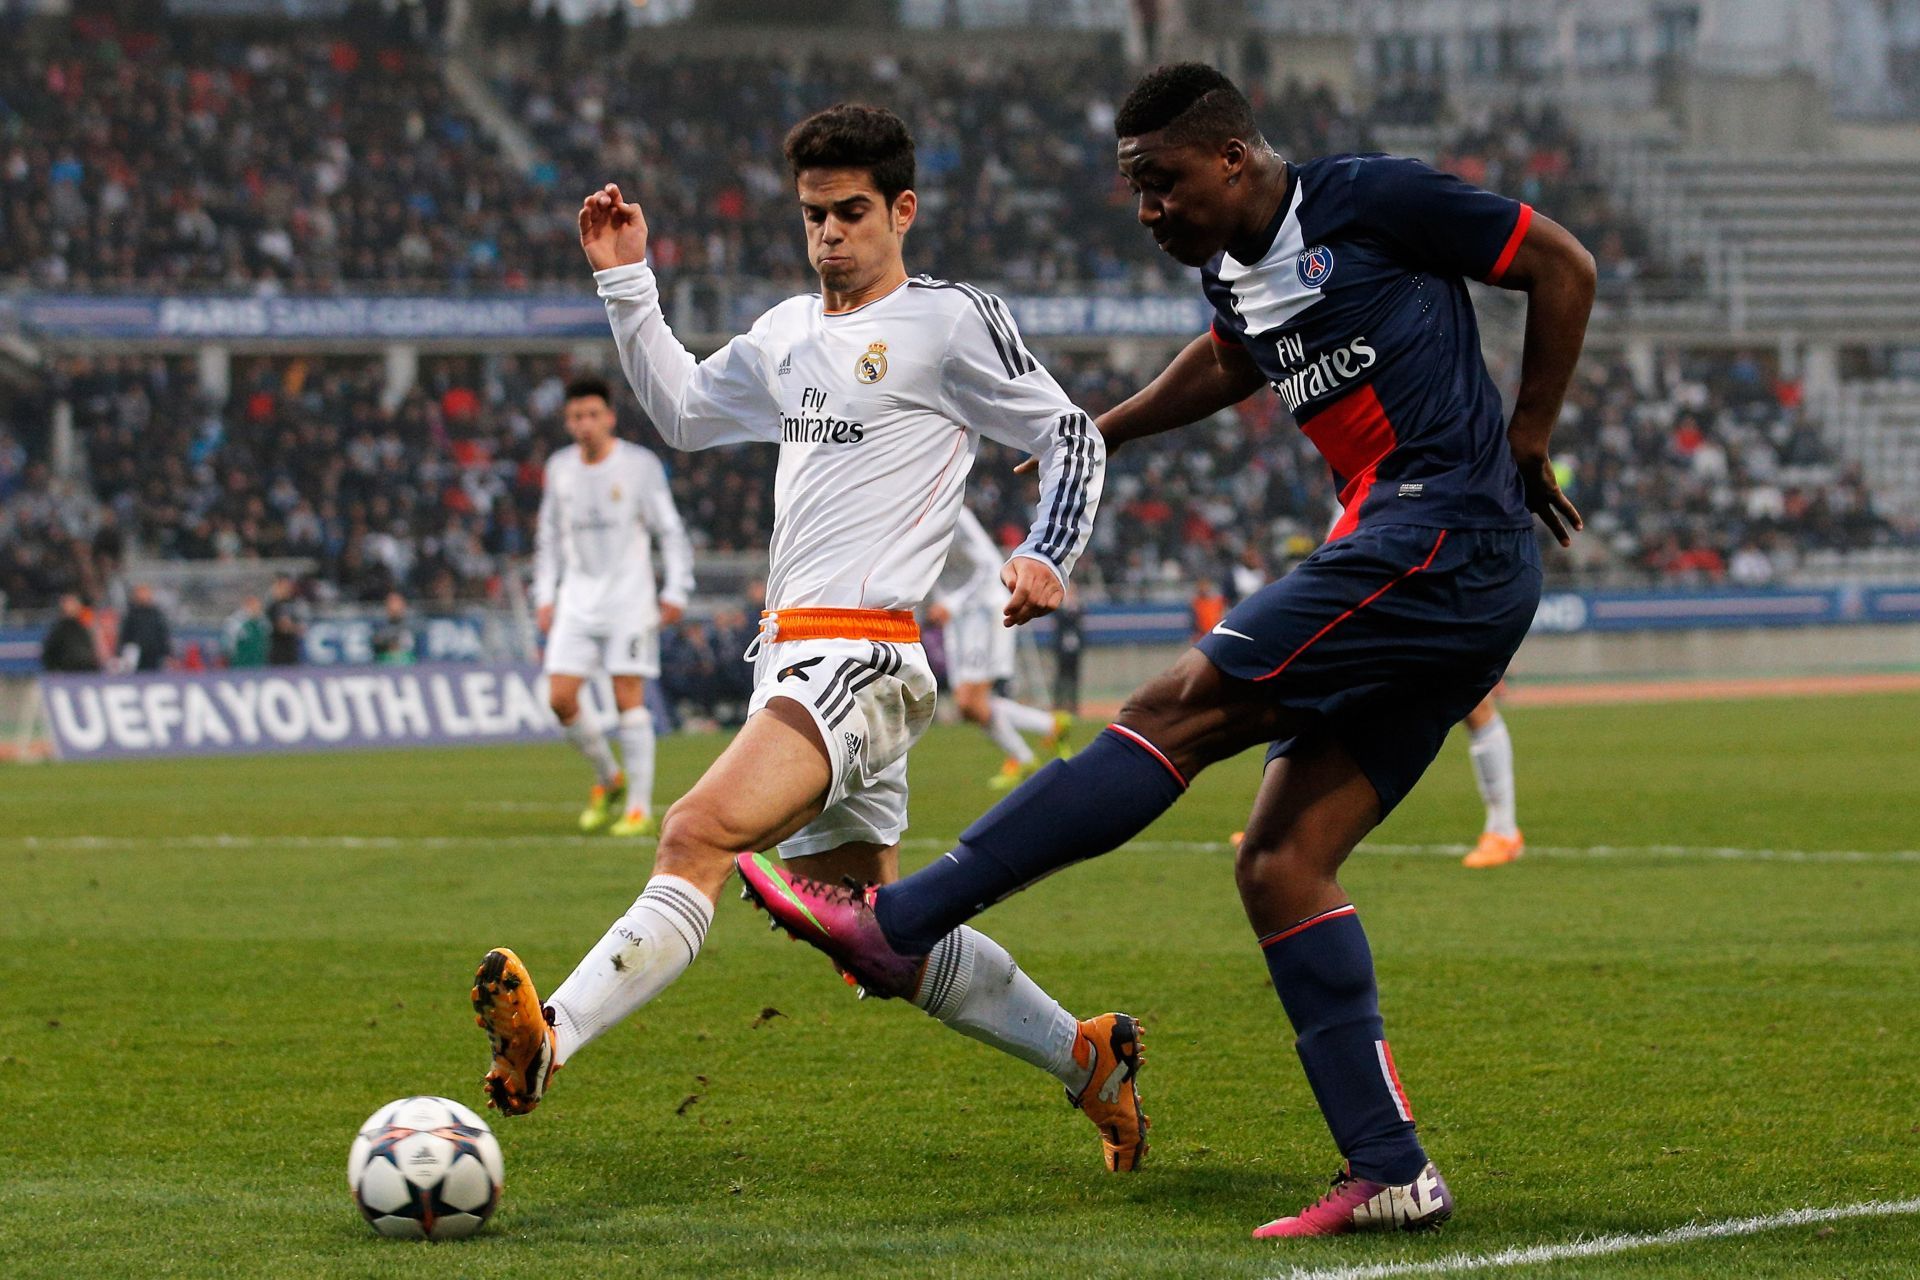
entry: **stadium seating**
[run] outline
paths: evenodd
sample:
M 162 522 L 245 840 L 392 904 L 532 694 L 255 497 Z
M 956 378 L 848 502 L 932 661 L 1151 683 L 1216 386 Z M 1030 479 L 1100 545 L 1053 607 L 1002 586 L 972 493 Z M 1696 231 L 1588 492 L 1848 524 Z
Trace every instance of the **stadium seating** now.
M 1873 477 L 1887 508 L 1908 520 L 1920 518 L 1920 379 L 1866 379 L 1840 383 L 1824 407 L 1829 430 L 1840 453 Z
M 418 31 L 368 23 L 267 29 L 177 23 L 166 40 L 89 18 L 39 23 L 0 81 L 0 274 L 52 286 L 361 289 L 407 282 L 496 289 L 583 276 L 570 218 L 576 192 L 630 174 L 654 221 L 653 256 L 664 274 L 809 287 L 778 151 L 783 130 L 808 109 L 847 96 L 898 104 L 918 127 L 924 217 L 916 234 L 915 265 L 1016 289 L 1188 290 L 1186 275 L 1146 249 L 1111 163 L 1110 120 L 1129 73 L 1103 60 L 1007 62 L 668 57 L 647 48 L 505 40 L 464 55 L 525 136 L 497 147 L 443 80 L 448 56 Z M 310 556 L 343 597 L 372 600 L 394 584 L 433 601 L 488 600 L 529 543 L 542 459 L 555 444 L 562 359 L 428 357 L 415 390 L 398 405 L 382 403 L 383 371 L 375 358 L 240 359 L 226 404 L 203 403 L 191 361 L 152 357 L 63 362 L 49 379 L 71 403 L 92 491 L 49 473 L 43 407 L 17 407 L 0 432 L 0 592 L 27 608 L 111 573 L 129 539 L 144 554 L 193 559 Z M 1920 383 L 1851 384 L 1808 405 L 1751 359 L 1670 356 L 1656 386 L 1635 386 L 1622 365 L 1591 362 L 1572 398 L 1560 449 L 1597 536 L 1550 564 L 1557 580 L 1715 578 L 1741 569 L 1748 578 L 1903 554 L 1920 532 Z M 1749 317 L 1852 326 L 1891 312 L 1920 284 L 1920 239 L 1906 213 L 1920 196 L 1920 168 L 1827 161 L 1761 165 L 1618 148 L 1599 157 L 1550 109 L 1508 110 L 1451 123 L 1396 118 L 1385 140 L 1527 200 L 1571 226 L 1597 253 L 1604 284 L 1634 285 L 1702 263 L 1722 305 L 1737 294 Z M 1265 395 L 1169 447 L 1119 455 L 1086 579 L 1114 597 L 1173 595 L 1247 557 L 1272 570 L 1319 539 L 1333 501 L 1323 466 Z M 770 523 L 770 452 L 672 456 L 681 507 L 705 553 L 757 553 Z M 1277 146 L 1291 155 L 1368 147 L 1383 140 L 1323 88 L 1293 84 L 1255 96 Z M 1029 492 L 991 445 L 974 473 L 973 497 L 1003 537 L 1017 537 Z M 1135 385 L 1102 355 L 1046 353 L 1072 393 L 1097 413 Z M 1608 192 L 1607 173 L 1624 175 L 1638 222 Z M 1489 347 L 1514 346 L 1500 313 L 1489 313 Z
M 373 358 L 242 360 L 229 403 L 216 407 L 200 399 L 190 361 L 151 358 L 63 366 L 98 500 L 32 466 L 14 469 L 11 497 L 0 498 L 1 586 L 20 607 L 84 584 L 70 549 L 77 544 L 113 561 L 128 537 L 150 556 L 224 560 L 291 555 L 314 558 L 330 595 L 373 602 L 394 586 L 435 604 L 498 600 L 508 566 L 528 553 L 544 457 L 565 441 L 557 420 L 566 359 L 427 357 L 417 387 L 396 406 L 382 405 L 382 364 Z M 1911 512 L 1870 494 L 1864 481 L 1880 455 L 1832 448 L 1801 408 L 1799 390 L 1754 357 L 1669 354 L 1656 386 L 1636 386 L 1624 363 L 1590 360 L 1574 386 L 1556 448 L 1591 530 L 1572 555 L 1552 550 L 1548 565 L 1556 582 L 1774 580 L 1802 568 L 1843 563 L 1813 553 L 1863 557 L 1920 546 Z M 1325 467 L 1270 394 L 1263 393 L 1210 424 L 1117 454 L 1083 582 L 1113 599 L 1182 598 L 1196 579 L 1226 578 L 1243 560 L 1273 573 L 1317 543 L 1331 517 L 1333 496 Z M 752 447 L 688 454 L 664 452 L 678 501 L 703 556 L 762 553 L 770 526 L 774 451 Z M 970 499 L 1002 541 L 1017 541 L 1031 516 L 1032 485 L 1011 475 L 1015 456 L 987 443 L 970 480 Z M 1098 413 L 1131 392 L 1138 380 L 1097 355 L 1053 353 L 1049 364 L 1079 402 Z M 1914 432 L 1891 415 L 1916 412 L 1913 384 L 1892 384 L 1908 397 L 1862 403 L 1884 430 Z M 628 434 L 659 445 L 623 389 Z
M 693 273 L 806 285 L 778 144 L 787 127 L 810 109 L 849 97 L 897 105 L 918 127 L 923 208 L 915 254 L 937 274 L 1032 290 L 1068 283 L 1130 289 L 1184 288 L 1184 272 L 1143 248 L 1128 194 L 1112 168 L 1111 118 L 1131 73 L 1110 59 L 1000 63 L 664 57 L 638 45 L 624 53 L 580 42 L 535 60 L 520 41 L 472 55 L 534 149 L 517 164 L 446 85 L 447 57 L 409 31 L 381 25 L 308 23 L 285 31 L 175 23 L 164 37 L 91 18 L 36 26 L 23 56 L 0 64 L 0 242 L 0 275 L 47 284 L 148 288 L 186 283 L 324 289 L 406 281 L 438 287 L 509 287 L 582 277 L 571 217 L 577 196 L 611 177 L 629 182 L 654 214 L 654 256 L 665 274 Z M 1552 210 L 1594 244 L 1609 270 L 1638 275 L 1644 237 L 1575 161 L 1578 142 L 1553 112 L 1508 113 L 1419 135 L 1442 162 Z M 1257 110 L 1283 154 L 1306 155 L 1374 146 L 1366 119 L 1342 108 L 1323 86 L 1254 90 Z
M 1920 277 L 1920 231 L 1912 212 L 1920 203 L 1920 164 L 1811 156 L 1776 157 L 1670 154 L 1643 150 L 1625 166 L 1634 179 L 1626 185 L 1642 215 L 1673 238 L 1676 251 L 1713 260 L 1717 268 L 1710 276 L 1715 296 L 1735 325 L 1822 327 L 1869 335 L 1888 321 L 1908 322 Z
M 545 189 L 509 165 L 448 93 L 432 54 L 381 28 L 300 26 L 281 34 L 211 25 L 174 24 L 165 38 L 93 18 L 35 27 L 35 36 L 0 65 L 0 277 L 23 277 L 44 285 L 151 288 L 186 283 L 318 289 L 404 280 L 499 287 L 579 272 L 569 212 Z

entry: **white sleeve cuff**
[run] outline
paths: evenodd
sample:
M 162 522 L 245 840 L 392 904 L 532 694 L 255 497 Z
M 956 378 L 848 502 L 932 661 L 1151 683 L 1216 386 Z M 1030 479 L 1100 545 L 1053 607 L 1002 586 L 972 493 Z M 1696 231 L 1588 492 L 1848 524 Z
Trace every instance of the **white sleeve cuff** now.
M 599 296 L 606 299 L 641 300 L 657 293 L 657 283 L 649 265 L 644 261 L 638 263 L 621 265 L 593 272 Z
M 1046 556 L 1030 549 L 1022 548 L 1008 558 L 1008 564 L 1012 559 L 1025 558 L 1041 564 L 1049 570 L 1064 590 L 1067 584 L 1067 579 L 1061 568 Z

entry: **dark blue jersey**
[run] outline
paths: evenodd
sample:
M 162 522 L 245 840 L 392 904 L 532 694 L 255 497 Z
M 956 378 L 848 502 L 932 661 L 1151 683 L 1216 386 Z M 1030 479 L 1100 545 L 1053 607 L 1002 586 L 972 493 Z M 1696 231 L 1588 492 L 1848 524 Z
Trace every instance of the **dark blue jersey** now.
M 1329 536 L 1340 538 L 1362 524 L 1408 524 L 1442 528 L 1518 529 L 1532 527 L 1518 472 L 1509 452 L 1499 395 L 1485 366 L 1465 278 L 1497 282 L 1507 269 L 1532 219 L 1527 205 L 1477 188 L 1412 159 L 1374 154 L 1334 156 L 1288 166 L 1288 189 L 1258 260 L 1245 264 L 1222 252 L 1202 270 L 1202 285 L 1215 310 L 1214 337 L 1244 346 L 1334 472 L 1344 514 Z

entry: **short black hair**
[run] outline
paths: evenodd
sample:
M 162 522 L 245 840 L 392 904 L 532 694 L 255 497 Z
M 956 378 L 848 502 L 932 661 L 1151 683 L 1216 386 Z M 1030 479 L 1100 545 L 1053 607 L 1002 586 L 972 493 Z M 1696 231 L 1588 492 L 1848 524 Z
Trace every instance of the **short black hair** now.
M 889 205 L 903 192 L 913 187 L 916 174 L 913 138 L 904 121 L 891 110 L 862 104 L 839 103 L 803 119 L 785 136 L 784 153 L 795 179 L 806 168 L 843 168 L 867 170 L 877 190 Z
M 1248 100 L 1226 75 L 1205 63 L 1185 62 L 1160 66 L 1141 79 L 1127 97 L 1115 117 L 1116 136 L 1124 139 L 1168 129 L 1172 143 L 1222 142 L 1235 137 L 1251 142 L 1261 137 Z
M 598 397 L 611 406 L 614 400 L 609 385 L 603 378 L 592 375 L 583 375 L 573 379 L 565 385 L 564 400 L 569 402 L 580 398 Z

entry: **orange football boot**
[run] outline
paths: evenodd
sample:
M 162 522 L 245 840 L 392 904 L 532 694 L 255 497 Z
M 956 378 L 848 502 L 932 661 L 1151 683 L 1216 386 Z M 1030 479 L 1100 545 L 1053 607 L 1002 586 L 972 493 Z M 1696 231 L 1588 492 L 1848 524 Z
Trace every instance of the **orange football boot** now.
M 1075 1062 L 1091 1068 L 1089 1079 L 1078 1094 L 1068 1090 L 1068 1101 L 1088 1116 L 1100 1131 L 1106 1167 L 1113 1172 L 1135 1171 L 1148 1150 L 1146 1136 L 1150 1122 L 1142 1110 L 1136 1081 L 1143 1062 L 1142 1042 L 1143 1031 L 1136 1019 L 1123 1013 L 1110 1013 L 1078 1022 L 1079 1034 L 1074 1049 Z
M 1484 832 L 1476 846 L 1463 859 L 1463 866 L 1470 868 L 1484 868 L 1504 865 L 1515 861 L 1523 855 L 1525 848 L 1523 834 L 1517 830 L 1511 838 L 1492 832 Z
M 488 1033 L 493 1064 L 482 1082 L 488 1094 L 488 1105 L 507 1115 L 526 1115 L 538 1105 L 555 1071 L 555 1034 L 525 966 L 511 950 L 502 947 L 489 952 L 478 969 L 471 995 L 477 1024 Z

